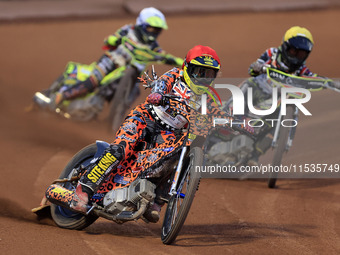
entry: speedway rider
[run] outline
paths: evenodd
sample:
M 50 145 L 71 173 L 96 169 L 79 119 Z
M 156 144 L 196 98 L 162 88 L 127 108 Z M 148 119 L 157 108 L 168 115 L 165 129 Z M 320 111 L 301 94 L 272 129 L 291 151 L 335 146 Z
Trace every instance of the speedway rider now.
M 104 41 L 103 49 L 107 50 L 103 56 L 98 61 L 93 71 L 88 79 L 75 85 L 70 87 L 63 92 L 54 94 L 51 99 L 50 108 L 52 109 L 61 104 L 64 100 L 68 100 L 83 96 L 89 92 L 92 92 L 100 83 L 104 77 L 118 67 L 125 64 L 121 57 L 117 57 L 115 51 L 120 44 L 122 37 L 127 37 L 131 40 L 139 44 L 147 46 L 152 50 L 159 53 L 166 53 L 158 46 L 157 38 L 163 30 L 169 29 L 168 28 L 165 17 L 160 11 L 152 7 L 142 9 L 136 20 L 136 25 L 126 25 L 121 28 L 114 34 L 108 36 Z M 180 66 L 183 62 L 182 58 L 177 58 L 169 54 L 165 54 L 165 64 Z M 144 69 L 147 63 L 143 64 L 137 62 L 133 64 L 140 74 Z
M 248 87 L 252 87 L 253 91 L 253 105 L 259 107 L 259 105 L 272 97 L 272 92 L 261 83 L 257 81 L 256 77 L 266 72 L 266 65 L 289 74 L 297 76 L 304 76 L 317 77 L 317 74 L 312 73 L 305 64 L 308 57 L 313 48 L 314 42 L 312 35 L 308 29 L 297 26 L 293 26 L 285 32 L 281 45 L 276 48 L 272 47 L 268 49 L 254 62 L 249 66 L 248 73 L 255 78 L 241 85 L 241 89 L 246 96 Z M 252 157 L 248 162 L 248 165 L 257 165 L 259 156 L 264 154 L 270 147 L 273 138 L 274 128 L 268 127 L 258 135 L 258 139 L 256 143 Z M 232 98 L 227 103 L 225 109 L 227 112 L 229 107 L 232 107 Z M 336 87 L 340 85 L 335 83 L 329 84 Z
M 200 107 L 196 102 L 200 102 L 201 94 L 206 93 L 210 94 L 209 90 L 220 69 L 220 61 L 215 51 L 209 47 L 198 45 L 188 51 L 183 64 L 182 69 L 174 68 L 164 74 L 151 84 L 151 92 L 144 103 L 141 104 L 131 111 L 118 131 L 115 140 L 96 161 L 94 165 L 90 166 L 82 176 L 76 188 L 70 208 L 78 212 L 86 213 L 90 197 L 95 193 L 106 178 L 112 171 L 115 175 L 114 179 L 121 188 L 138 176 L 137 174 L 128 167 L 141 157 L 135 152 L 140 149 L 145 150 L 152 148 L 156 148 L 154 153 L 150 157 L 150 161 L 162 164 L 164 160 L 177 154 L 180 149 L 182 144 L 178 142 L 183 135 L 182 130 L 188 127 L 188 122 L 169 101 L 168 95 L 176 96 L 176 98 L 187 105 L 196 109 Z M 144 216 L 149 222 L 158 222 L 161 205 L 165 203 L 156 197 L 155 203 L 149 207 Z M 207 113 L 217 114 L 226 116 L 226 113 L 220 110 L 217 106 L 212 104 L 212 99 L 207 101 Z M 119 165 L 125 158 L 124 165 L 122 171 Z M 189 107 L 184 107 L 188 113 L 192 116 Z M 126 164 L 126 159 L 132 159 Z

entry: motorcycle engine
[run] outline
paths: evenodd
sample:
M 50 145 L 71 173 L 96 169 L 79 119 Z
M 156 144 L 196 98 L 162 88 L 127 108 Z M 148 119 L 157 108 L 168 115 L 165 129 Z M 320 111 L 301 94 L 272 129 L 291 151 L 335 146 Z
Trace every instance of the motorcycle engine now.
M 246 157 L 253 151 L 253 143 L 254 143 L 252 139 L 245 135 L 237 135 L 232 137 L 230 141 L 219 141 L 214 143 L 208 152 L 208 156 L 211 161 L 223 165 L 233 165 L 242 161 Z
M 105 196 L 103 202 L 105 210 L 109 213 L 113 214 L 117 214 L 123 211 L 137 211 L 139 202 L 143 198 L 144 198 L 151 202 L 153 201 L 156 195 L 155 194 L 156 185 L 146 179 L 137 179 L 128 186 L 126 187 L 113 190 L 109 191 Z

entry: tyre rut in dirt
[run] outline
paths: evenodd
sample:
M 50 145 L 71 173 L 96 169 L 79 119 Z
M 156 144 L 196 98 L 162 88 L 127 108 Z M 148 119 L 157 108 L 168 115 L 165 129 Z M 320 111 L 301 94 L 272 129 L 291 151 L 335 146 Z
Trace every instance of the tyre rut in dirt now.
M 286 150 L 287 140 L 288 140 L 290 127 L 281 127 L 280 130 L 279 137 L 277 142 L 277 146 L 275 149 L 272 164 L 273 167 L 278 166 L 281 164 L 283 155 Z M 276 183 L 278 174 L 277 172 L 272 172 L 274 173 L 270 173 L 268 181 L 268 187 L 271 188 L 275 188 Z M 293 119 L 294 108 L 291 106 L 287 106 L 287 110 L 286 115 L 282 118 L 283 120 L 288 119 Z
M 85 228 L 93 223 L 98 217 L 94 215 L 86 215 L 72 211 L 60 206 L 52 204 L 51 207 L 51 214 L 54 221 L 59 227 L 69 229 L 73 229 L 80 230 Z M 94 156 L 97 150 L 96 144 L 91 144 L 81 150 L 72 158 L 64 169 L 59 178 L 68 178 L 72 176 L 72 170 L 77 167 L 83 164 L 87 165 Z M 62 185 L 68 189 L 72 189 L 75 185 L 74 186 L 70 183 L 65 183 L 67 184 Z
M 170 244 L 175 241 L 176 238 L 184 223 L 189 211 L 199 184 L 200 178 L 200 173 L 195 171 L 196 166 L 202 166 L 203 162 L 203 153 L 201 149 L 197 147 L 191 149 L 189 155 L 189 162 L 185 168 L 183 168 L 183 174 L 179 180 L 179 184 L 177 190 L 177 194 L 172 196 L 169 201 L 165 214 L 162 227 L 161 239 L 164 244 Z

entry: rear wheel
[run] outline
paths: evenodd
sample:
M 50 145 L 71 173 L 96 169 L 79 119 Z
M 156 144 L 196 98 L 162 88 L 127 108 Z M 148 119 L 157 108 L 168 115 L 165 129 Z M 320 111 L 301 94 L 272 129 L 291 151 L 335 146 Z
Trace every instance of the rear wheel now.
M 199 184 L 200 178 L 200 173 L 195 171 L 196 166 L 202 166 L 203 162 L 203 153 L 201 149 L 196 147 L 190 151 L 189 156 L 189 161 L 186 168 L 183 169 L 183 173 L 179 180 L 178 184 L 177 193 L 171 197 L 167 206 L 162 227 L 161 239 L 164 244 L 171 244 L 176 238 L 184 223 L 189 211 Z
M 80 230 L 85 228 L 93 223 L 98 217 L 90 214 L 86 215 L 72 211 L 59 205 L 51 204 L 51 214 L 54 221 L 59 227 L 69 229 L 73 229 Z M 72 177 L 75 173 L 74 169 L 79 167 L 82 165 L 86 166 L 93 158 L 97 150 L 96 144 L 91 144 L 78 152 L 71 160 L 64 169 L 59 177 L 60 179 Z M 69 182 L 62 185 L 64 187 L 70 190 L 76 189 L 77 181 L 75 182 Z
M 290 127 L 281 127 L 280 130 L 276 148 L 275 149 L 272 164 L 273 167 L 282 165 L 281 164 L 283 155 L 286 150 L 286 147 L 289 135 Z M 275 188 L 276 183 L 278 175 L 278 173 L 276 172 L 271 172 L 269 176 L 268 185 L 269 188 Z M 293 118 L 293 116 L 294 110 L 292 106 L 287 106 L 287 112 L 285 116 L 283 116 L 282 120 L 294 119 Z

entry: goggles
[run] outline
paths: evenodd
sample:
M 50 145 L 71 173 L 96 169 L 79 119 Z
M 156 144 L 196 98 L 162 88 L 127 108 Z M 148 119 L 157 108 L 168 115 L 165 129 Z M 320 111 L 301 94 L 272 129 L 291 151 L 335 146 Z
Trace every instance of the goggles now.
M 293 47 L 290 47 L 287 52 L 288 56 L 296 58 L 300 60 L 304 60 L 308 57 L 309 53 L 309 51 L 301 49 L 297 49 Z
M 156 34 L 157 35 L 161 33 L 162 29 L 162 28 L 150 26 L 147 25 L 145 28 L 145 31 L 152 34 Z
M 201 66 L 195 66 L 192 71 L 191 74 L 192 77 L 198 79 L 198 78 L 202 78 L 215 79 L 217 75 L 218 70 L 216 69 L 203 67 Z

